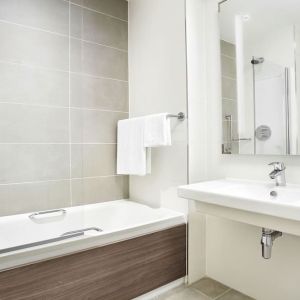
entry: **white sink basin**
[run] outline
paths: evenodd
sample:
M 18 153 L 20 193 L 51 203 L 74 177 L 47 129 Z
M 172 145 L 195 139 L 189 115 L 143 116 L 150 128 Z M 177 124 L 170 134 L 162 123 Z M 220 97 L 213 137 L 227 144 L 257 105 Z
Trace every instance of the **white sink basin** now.
M 284 187 L 276 187 L 274 183 L 229 179 L 223 179 L 221 180 L 209 181 L 178 187 L 178 193 L 179 197 L 199 201 L 205 203 L 211 204 L 258 213 L 292 220 L 300 221 L 300 185 L 288 185 Z M 276 196 L 270 196 L 271 191 L 275 192 Z

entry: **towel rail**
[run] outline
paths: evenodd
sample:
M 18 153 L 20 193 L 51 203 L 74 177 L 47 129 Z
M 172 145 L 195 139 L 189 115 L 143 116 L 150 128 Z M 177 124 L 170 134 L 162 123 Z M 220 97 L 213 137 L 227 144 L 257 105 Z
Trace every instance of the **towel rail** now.
M 167 114 L 167 118 L 177 118 L 177 119 L 182 121 L 185 120 L 185 114 L 182 112 L 177 113 L 179 114 Z

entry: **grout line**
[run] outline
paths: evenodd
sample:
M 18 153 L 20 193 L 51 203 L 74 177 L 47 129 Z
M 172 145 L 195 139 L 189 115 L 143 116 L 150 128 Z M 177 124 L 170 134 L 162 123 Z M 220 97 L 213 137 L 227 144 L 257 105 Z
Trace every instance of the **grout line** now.
M 53 31 L 50 31 L 45 29 L 23 24 L 10 21 L 4 20 L 5 19 L 0 19 L 0 23 L 9 24 L 9 25 L 13 25 L 37 31 L 41 31 L 42 32 L 51 34 L 56 35 L 67 38 L 69 36 L 66 34 Z
M 221 57 L 222 55 L 224 57 L 235 61 L 236 59 L 236 58 L 225 54 L 221 53 Z
M 14 65 L 19 66 L 25 67 L 38 70 L 54 72 L 69 73 L 69 71 L 67 70 L 58 69 L 32 65 L 31 64 L 23 63 L 12 61 L 5 61 L 0 59 L 0 64 Z M 80 76 L 84 76 L 99 79 L 110 80 L 119 82 L 128 83 L 128 80 L 126 80 L 115 78 L 97 75 L 89 74 L 87 73 L 70 71 L 70 73 L 76 75 Z
M 60 109 L 65 109 L 84 110 L 97 111 L 115 113 L 121 113 L 128 114 L 128 111 L 124 111 L 112 110 L 97 108 L 80 107 L 72 106 L 59 106 L 43 104 L 28 103 L 22 102 L 12 102 L 4 101 L 0 100 L 0 104 L 14 105 L 29 106 L 45 108 Z M 70 95 L 70 90 L 69 93 Z
M 82 39 L 83 38 L 79 38 L 72 36 L 70 36 L 71 39 L 78 40 L 78 41 L 91 44 L 104 47 L 109 48 L 122 52 L 128 53 L 128 50 L 115 47 L 100 43 L 88 40 Z
M 46 30 L 38 27 L 34 27 L 29 25 L 25 25 L 20 23 L 17 23 L 0 19 L 0 23 L 8 24 L 11 25 L 18 26 L 22 28 L 30 29 L 31 30 L 43 32 L 49 34 L 55 35 L 66 38 L 70 38 L 81 41 L 87 43 L 99 46 L 113 49 L 119 51 L 128 53 L 128 50 L 124 49 L 123 49 L 109 45 L 100 43 L 93 41 L 82 39 L 71 35 L 70 28 L 69 31 L 69 35 L 53 31 Z M 69 21 L 69 26 L 71 26 L 70 22 Z
M 70 1 L 71 5 L 77 6 L 96 13 L 104 15 L 108 17 L 110 17 L 114 19 L 128 23 L 128 20 L 123 19 L 109 14 L 102 12 L 96 10 L 82 5 L 75 3 L 71 2 Z
M 229 76 L 223 75 L 222 74 L 222 78 L 228 79 L 231 80 L 236 81 L 237 79 Z
M 231 288 L 228 288 L 226 291 L 219 295 L 215 298 L 212 300 L 216 300 L 219 299 L 226 294 L 232 290 Z
M 103 178 L 120 177 L 125 176 L 127 175 L 120 175 L 116 174 L 114 175 L 109 175 L 84 177 L 65 178 L 57 179 L 31 181 L 18 182 L 4 183 L 0 183 L 0 187 L 3 186 L 17 185 L 28 184 L 35 184 L 53 182 L 59 182 L 66 181 L 68 182 L 74 180 L 78 180 Z
M 238 100 L 233 98 L 222 97 L 223 100 L 228 101 L 232 101 L 236 102 Z
M 0 142 L 0 145 L 84 145 L 117 145 L 117 143 L 108 143 L 86 142 L 71 142 L 73 143 L 65 142 L 27 142 Z
M 187 288 L 191 289 L 196 292 L 208 299 L 214 300 L 212 299 L 214 298 L 212 298 L 201 291 L 195 288 L 190 286 L 190 287 Z
M 83 76 L 95 78 L 108 80 L 112 80 L 120 82 L 128 83 L 128 80 L 126 80 L 114 78 L 102 76 L 99 76 L 91 74 L 80 72 L 76 72 L 72 71 L 69 73 L 73 74 Z
M 72 177 L 71 180 L 76 180 L 91 179 L 105 178 L 118 177 L 122 177 L 127 175 L 122 175 L 116 174 L 114 175 L 109 175 L 97 176 L 93 176 L 77 177 Z
M 73 198 L 72 183 L 71 179 L 72 175 L 72 147 L 71 143 L 72 137 L 71 133 L 72 135 L 71 129 L 72 131 L 71 124 L 71 75 L 70 71 L 71 59 L 71 36 L 70 38 L 71 30 L 71 5 L 69 1 L 68 6 L 69 12 L 68 17 L 69 25 L 68 23 L 69 34 L 68 39 L 69 53 L 69 57 L 68 65 L 69 63 L 68 74 L 68 101 L 69 99 L 68 107 L 69 105 L 68 114 L 68 119 L 69 139 L 69 182 L 70 202 L 71 206 L 73 206 Z

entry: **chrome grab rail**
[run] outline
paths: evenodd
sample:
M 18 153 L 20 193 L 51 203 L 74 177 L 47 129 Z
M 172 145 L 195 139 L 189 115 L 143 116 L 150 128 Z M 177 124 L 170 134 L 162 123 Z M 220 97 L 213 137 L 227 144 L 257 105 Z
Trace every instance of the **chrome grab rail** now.
M 86 231 L 90 231 L 93 230 L 98 232 L 102 232 L 103 230 L 97 227 L 88 227 L 90 228 L 86 228 L 78 230 L 71 231 L 64 233 L 58 237 L 48 239 L 40 241 L 25 244 L 17 246 L 1 249 L 0 250 L 0 254 L 2 254 L 19 250 L 23 250 L 24 249 L 43 245 L 60 241 L 77 237 L 83 236 Z
M 61 235 L 61 237 L 67 236 L 80 233 L 83 234 L 87 231 L 91 231 L 91 230 L 99 232 L 102 232 L 103 230 L 97 227 L 88 227 L 90 228 L 86 228 L 72 231 L 66 232 Z
M 1 249 L 0 250 L 0 254 L 2 254 L 19 250 L 21 250 L 34 247 L 43 245 L 51 243 L 57 242 L 68 239 L 76 237 L 83 236 L 84 234 L 84 232 L 79 232 L 64 236 L 62 236 L 58 237 L 40 241 L 36 242 L 29 243 L 17 246 Z
M 29 215 L 30 220 L 31 219 L 33 219 L 37 216 L 48 214 L 50 214 L 60 212 L 62 213 L 62 215 L 66 214 L 67 211 L 64 209 L 55 209 L 51 210 L 43 211 L 33 213 Z

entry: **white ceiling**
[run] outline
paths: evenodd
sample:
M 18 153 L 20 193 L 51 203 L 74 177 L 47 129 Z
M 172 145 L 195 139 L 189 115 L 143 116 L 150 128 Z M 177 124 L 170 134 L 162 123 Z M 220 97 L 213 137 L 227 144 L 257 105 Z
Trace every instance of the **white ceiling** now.
M 220 20 L 220 24 L 221 38 L 229 42 L 234 43 L 234 19 L 235 15 L 247 15 L 251 18 L 245 24 L 246 35 L 249 40 L 256 38 L 259 36 L 263 36 L 268 32 L 290 25 L 300 23 L 300 0 L 229 0 L 221 5 Z

